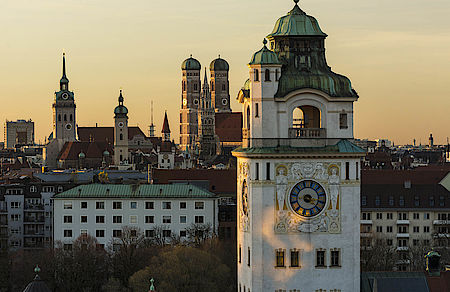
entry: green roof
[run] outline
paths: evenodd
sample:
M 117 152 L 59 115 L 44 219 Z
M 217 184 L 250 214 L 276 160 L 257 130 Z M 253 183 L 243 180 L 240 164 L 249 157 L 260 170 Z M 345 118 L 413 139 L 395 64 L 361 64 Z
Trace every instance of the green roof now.
M 210 70 L 215 71 L 229 71 L 229 65 L 227 61 L 223 59 L 220 58 L 220 55 L 219 57 L 211 62 L 210 66 Z
M 317 21 L 314 17 L 308 15 L 298 7 L 297 3 L 292 10 L 285 16 L 281 17 L 276 23 L 273 31 L 268 37 L 270 38 L 276 36 L 317 36 L 326 37 L 327 35 L 321 30 L 319 25 Z
M 199 61 L 193 58 L 192 59 L 192 54 L 191 57 L 187 59 L 182 63 L 181 68 L 183 70 L 199 70 L 201 69 L 201 65 Z
M 244 148 L 240 147 L 232 152 L 251 154 L 362 154 L 366 153 L 365 150 L 355 145 L 347 140 L 340 140 L 337 144 L 333 145 L 329 145 L 322 147 L 292 147 L 288 146 L 272 147 L 254 147 Z
M 131 198 L 213 198 L 217 195 L 193 185 L 182 184 L 164 185 L 147 184 L 139 185 L 101 184 L 89 184 L 87 185 L 81 185 L 61 193 L 55 195 L 54 199 L 85 198 L 120 198 L 124 199 Z
M 257 52 L 253 55 L 249 65 L 260 65 L 277 64 L 281 64 L 276 53 L 270 50 L 266 47 L 267 41 L 264 39 L 263 43 L 264 45 L 262 49 Z

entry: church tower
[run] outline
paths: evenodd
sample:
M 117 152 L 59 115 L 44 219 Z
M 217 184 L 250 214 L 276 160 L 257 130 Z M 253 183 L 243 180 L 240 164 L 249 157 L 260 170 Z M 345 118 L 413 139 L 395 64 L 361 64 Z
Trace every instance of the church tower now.
M 208 82 L 206 67 L 205 72 L 204 79 L 200 101 L 198 109 L 198 138 L 197 147 L 199 151 L 199 156 L 200 160 L 208 160 L 212 158 L 216 155 L 217 147 L 217 138 L 215 134 L 215 112 L 211 98 L 211 94 Z
M 63 69 L 62 76 L 60 80 L 60 90 L 57 92 L 55 92 L 55 99 L 53 105 L 53 138 L 62 140 L 66 142 L 69 141 L 76 141 L 76 134 L 75 130 L 76 124 L 76 119 L 75 112 L 76 106 L 74 100 L 74 93 L 69 90 L 69 81 L 66 75 L 65 53 L 63 56 Z
M 233 155 L 237 157 L 238 171 L 237 178 L 238 200 L 238 283 L 240 291 L 360 291 L 360 236 L 359 232 L 360 204 L 360 163 L 365 151 L 353 144 L 353 103 L 359 99 L 348 78 L 333 72 L 327 64 L 325 56 L 325 34 L 314 17 L 308 15 L 297 6 L 298 0 L 294 0 L 295 6 L 289 13 L 278 20 L 272 33 L 267 36 L 271 46 L 264 40 L 262 49 L 254 54 L 249 64 L 249 79 L 237 97 L 244 113 L 243 146 L 233 151 Z
M 210 66 L 211 82 L 211 97 L 213 106 L 216 112 L 231 112 L 230 104 L 229 85 L 229 65 L 227 61 L 223 59 L 221 59 L 219 54 L 219 57 L 211 62 Z
M 191 57 L 187 59 L 183 62 L 181 67 L 182 71 L 182 103 L 180 113 L 180 145 L 181 149 L 185 150 L 192 147 L 195 143 L 198 130 L 198 123 L 197 119 L 198 117 L 197 110 L 199 105 L 200 95 L 200 74 L 201 66 L 199 61 L 195 59 Z
M 114 129 L 114 164 L 119 165 L 122 163 L 128 163 L 129 158 L 128 145 L 128 109 L 123 105 L 124 101 L 122 94 L 122 90 L 120 90 L 120 94 L 118 100 L 118 105 L 114 110 L 114 122 L 115 120 Z

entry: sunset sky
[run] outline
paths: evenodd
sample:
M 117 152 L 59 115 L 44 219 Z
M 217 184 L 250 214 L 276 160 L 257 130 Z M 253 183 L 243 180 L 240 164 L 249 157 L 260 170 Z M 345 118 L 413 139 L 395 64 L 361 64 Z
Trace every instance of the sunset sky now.
M 248 63 L 253 53 L 261 48 L 263 38 L 271 32 L 277 19 L 287 13 L 294 5 L 293 0 L 237 0 L 215 1 L 199 0 L 181 1 L 132 0 L 128 1 L 108 0 L 0 0 L 0 74 L 1 120 L 32 119 L 35 123 L 37 143 L 50 134 L 52 126 L 52 103 L 61 75 L 61 57 L 64 50 L 67 55 L 67 73 L 77 106 L 77 122 L 79 126 L 113 126 L 113 114 L 120 88 L 124 90 L 125 104 L 129 108 L 130 125 L 139 125 L 146 134 L 150 120 L 150 101 L 154 100 L 155 123 L 160 134 L 164 112 L 167 109 L 173 137 L 178 142 L 178 125 L 181 100 L 181 63 L 192 54 L 206 67 L 219 54 L 230 63 L 230 91 L 233 111 L 241 111 L 235 97 L 248 75 Z M 301 0 L 299 4 L 304 11 L 318 20 L 322 30 L 329 35 L 326 42 L 328 63 L 334 71 L 349 77 L 360 98 L 355 105 L 355 138 L 388 138 L 398 144 L 412 143 L 413 138 L 425 144 L 432 132 L 436 143 L 443 144 L 450 135 L 450 0 Z M 3 126 L 0 132 L 3 141 Z

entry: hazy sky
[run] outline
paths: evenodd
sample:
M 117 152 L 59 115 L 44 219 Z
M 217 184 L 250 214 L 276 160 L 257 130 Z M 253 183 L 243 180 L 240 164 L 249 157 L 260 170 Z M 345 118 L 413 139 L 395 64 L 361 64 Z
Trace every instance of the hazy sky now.
M 52 103 L 61 75 L 61 53 L 66 50 L 69 84 L 76 96 L 78 126 L 113 126 L 113 110 L 117 103 L 119 88 L 123 88 L 131 125 L 139 125 L 146 133 L 150 118 L 150 100 L 154 100 L 155 123 L 160 134 L 164 110 L 168 110 L 172 134 L 178 143 L 178 125 L 181 100 L 181 62 L 192 54 L 206 67 L 219 54 L 230 63 L 230 91 L 233 111 L 242 110 L 234 98 L 248 76 L 248 63 L 253 53 L 261 48 L 263 38 L 271 32 L 277 19 L 293 8 L 293 0 L 228 0 L 224 1 L 198 0 L 183 1 L 127 0 L 0 0 L 0 120 L 32 119 L 35 123 L 37 141 L 50 134 L 52 125 Z M 304 11 L 317 18 L 323 31 L 329 35 L 326 42 L 328 63 L 335 72 L 348 76 L 361 98 L 355 105 L 355 138 L 387 138 L 399 143 L 412 143 L 412 139 L 426 143 L 429 133 L 433 133 L 436 143 L 446 143 L 446 137 L 450 136 L 450 0 L 301 0 L 299 4 Z M 3 126 L 0 133 L 3 137 Z

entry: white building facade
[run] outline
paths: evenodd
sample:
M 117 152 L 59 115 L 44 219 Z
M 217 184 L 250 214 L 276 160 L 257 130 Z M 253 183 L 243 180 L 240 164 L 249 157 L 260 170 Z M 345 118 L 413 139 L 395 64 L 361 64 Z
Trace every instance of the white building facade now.
M 238 290 L 247 292 L 254 291 L 360 291 L 360 234 L 359 230 L 360 198 L 360 161 L 365 154 L 363 150 L 349 142 L 353 137 L 353 102 L 359 98 L 347 77 L 333 73 L 326 63 L 324 44 L 326 35 L 321 30 L 316 20 L 302 11 L 296 4 L 293 10 L 277 21 L 274 31 L 268 37 L 271 49 L 267 48 L 265 39 L 263 48 L 254 54 L 249 66 L 249 78 L 238 97 L 244 112 L 243 147 L 232 152 L 238 161 Z
M 79 236 L 88 234 L 95 237 L 99 244 L 106 247 L 113 239 L 121 236 L 122 227 L 129 227 L 140 230 L 148 238 L 155 236 L 156 230 L 162 230 L 163 235 L 169 243 L 171 236 L 179 236 L 181 240 L 187 239 L 186 229 L 195 224 L 209 224 L 213 232 L 217 232 L 218 224 L 218 198 L 212 193 L 191 185 L 119 185 L 95 184 L 79 186 L 54 196 L 54 241 L 69 245 Z

